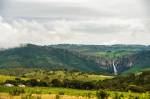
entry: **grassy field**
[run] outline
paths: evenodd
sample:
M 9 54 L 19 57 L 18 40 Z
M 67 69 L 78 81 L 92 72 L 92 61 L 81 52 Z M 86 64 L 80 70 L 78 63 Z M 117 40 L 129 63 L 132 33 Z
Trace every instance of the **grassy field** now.
M 0 99 L 98 99 L 95 97 L 91 97 L 89 98 L 81 96 L 74 96 L 64 95 L 50 94 L 31 94 L 33 95 L 28 94 L 24 94 L 17 96 L 12 96 L 6 93 L 0 93 Z
M 2 83 L 6 81 L 7 80 L 15 80 L 16 77 L 14 76 L 0 75 L 0 83 Z M 29 78 L 20 78 L 23 80 L 27 80 Z
M 115 58 L 120 57 L 131 54 L 133 52 L 126 50 L 128 51 L 110 51 L 112 52 L 107 51 L 109 52 L 105 51 L 97 52 L 87 53 L 88 55 L 97 56 L 97 57 L 102 56 L 100 57 L 104 56 L 103 57 Z
M 90 81 L 95 80 L 99 80 L 112 79 L 113 77 L 114 76 L 110 76 L 98 75 L 88 75 L 87 79 L 88 77 L 88 80 L 92 80 Z
M 26 77 L 25 78 L 21 77 L 18 77 L 22 80 L 35 79 L 45 80 L 50 82 L 51 80 L 56 79 L 62 80 L 66 79 L 73 80 L 78 80 L 82 81 L 84 78 L 84 81 L 90 81 L 97 80 L 95 81 L 109 79 L 113 78 L 113 76 L 95 75 L 97 74 L 87 74 L 79 72 L 73 72 L 73 73 L 61 71 L 53 71 L 47 72 L 45 73 L 44 71 L 40 71 L 34 72 L 33 71 L 30 73 L 25 74 Z M 2 75 L 0 75 L 0 83 L 3 83 L 7 80 L 15 80 L 15 78 L 18 78 L 16 76 Z
M 72 72 L 58 71 L 51 71 L 47 72 L 43 71 L 33 71 L 31 72 L 24 75 L 24 76 L 28 78 L 31 78 L 43 80 L 46 78 L 47 81 L 51 81 L 53 79 L 57 79 L 62 80 L 66 79 L 73 80 L 78 80 L 83 81 L 84 78 L 84 81 L 88 81 L 97 80 L 95 81 L 109 79 L 113 78 L 113 76 L 107 76 L 101 75 L 91 74 L 79 72 Z
M 10 87 L 0 86 L 0 99 L 150 99 L 150 94 L 149 92 L 143 93 L 126 92 L 113 91 L 99 90 L 88 90 L 74 89 L 66 88 L 48 87 L 27 87 L 23 88 L 19 87 Z M 27 78 L 22 78 L 20 79 L 27 80 L 33 78 L 39 79 L 43 80 L 42 79 L 47 82 L 49 80 L 57 78 L 57 79 L 61 80 L 65 79 L 87 81 L 94 81 L 109 79 L 113 78 L 113 76 L 108 76 L 92 74 L 88 74 L 80 72 L 75 72 L 57 71 L 51 71 L 47 72 L 43 71 L 39 71 L 35 72 L 28 73 L 25 75 L 23 75 Z M 1 83 L 6 81 L 7 80 L 13 80 L 17 77 L 13 76 L 8 76 L 0 75 L 0 81 Z M 105 96 L 105 98 L 102 98 L 102 96 Z
M 24 88 L 14 87 L 5 87 L 1 86 L 0 88 L 0 92 L 4 93 L 8 93 L 16 89 L 23 89 L 25 93 L 38 94 L 60 94 L 60 93 L 65 95 L 80 96 L 84 96 L 88 93 L 89 93 L 94 96 L 95 96 L 96 91 L 88 90 L 80 90 L 76 89 L 62 88 L 47 87 L 28 87 Z
M 47 88 L 43 87 L 28 87 L 24 88 L 14 87 L 2 87 L 1 85 L 0 90 L 0 99 L 100 99 L 102 98 L 98 98 L 96 94 L 98 92 L 94 90 L 80 90 L 76 89 L 60 88 L 53 88 L 49 87 L 51 88 L 45 87 Z M 148 93 L 140 93 L 124 92 L 110 91 L 106 91 L 108 95 L 108 98 L 105 99 L 150 99 L 150 93 L 146 92 Z M 24 91 L 23 93 L 15 95 L 16 94 L 13 94 L 9 93 L 13 91 L 17 89 L 23 89 Z
M 17 77 L 13 76 L 0 75 L 0 83 L 5 82 L 7 80 L 13 80 Z

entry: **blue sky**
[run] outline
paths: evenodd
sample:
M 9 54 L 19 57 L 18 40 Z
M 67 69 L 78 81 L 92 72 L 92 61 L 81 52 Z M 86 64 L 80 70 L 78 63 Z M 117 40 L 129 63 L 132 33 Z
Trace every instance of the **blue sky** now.
M 107 45 L 114 44 L 143 44 L 147 45 L 150 44 L 150 28 L 149 7 L 148 9 L 150 3 L 149 0 L 1 0 L 0 3 L 0 47 L 6 48 L 11 47 L 19 46 L 20 44 L 29 43 L 44 45 L 64 43 L 79 44 L 109 44 Z

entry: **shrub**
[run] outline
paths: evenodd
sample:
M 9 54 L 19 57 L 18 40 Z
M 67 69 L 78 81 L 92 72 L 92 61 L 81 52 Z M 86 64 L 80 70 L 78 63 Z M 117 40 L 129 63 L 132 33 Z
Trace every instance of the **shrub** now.
M 48 94 L 52 94 L 50 91 Z
M 58 94 L 60 95 L 64 95 L 64 92 L 63 91 L 59 91 Z
M 109 95 L 106 91 L 102 90 L 98 90 L 100 91 L 97 91 L 96 95 L 98 99 L 107 99 Z
M 52 86 L 55 87 L 61 87 L 62 86 L 62 82 L 61 81 L 57 79 L 53 79 L 51 82 Z
M 119 94 L 117 93 L 115 93 L 115 98 L 113 99 L 120 99 Z

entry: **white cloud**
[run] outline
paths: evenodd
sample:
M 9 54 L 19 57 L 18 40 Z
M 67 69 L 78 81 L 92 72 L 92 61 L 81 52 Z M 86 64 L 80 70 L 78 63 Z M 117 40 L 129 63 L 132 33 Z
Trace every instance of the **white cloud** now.
M 22 19 L 20 19 L 8 21 L 1 17 L 0 18 L 0 47 L 6 48 L 9 47 L 19 46 L 20 44 L 27 43 L 32 43 L 36 44 L 45 45 L 63 43 L 73 43 L 94 44 L 114 44 L 118 43 L 131 44 L 150 44 L 150 38 L 149 40 L 150 35 L 149 31 L 146 26 L 143 22 L 142 20 L 133 20 L 125 19 L 127 20 L 121 19 L 110 19 L 106 18 L 94 20 L 83 21 L 75 21 L 59 20 L 55 21 L 39 22 L 35 20 L 29 21 Z
M 0 47 L 12 47 L 17 46 L 23 43 L 31 43 L 43 45 L 47 44 L 68 43 L 72 43 L 95 44 L 114 44 L 118 43 L 129 44 L 150 44 L 150 19 L 145 9 L 149 8 L 147 4 L 142 2 L 144 0 L 2 0 L 2 3 L 0 0 L 0 16 L 4 16 L 0 18 Z M 144 1 L 149 4 L 149 1 L 145 0 Z

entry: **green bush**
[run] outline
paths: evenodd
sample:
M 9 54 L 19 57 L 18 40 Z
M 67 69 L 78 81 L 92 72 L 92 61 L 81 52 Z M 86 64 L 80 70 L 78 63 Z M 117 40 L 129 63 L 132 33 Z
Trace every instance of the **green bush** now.
M 64 92 L 63 91 L 59 91 L 58 94 L 60 95 L 64 95 Z
M 57 79 L 53 79 L 51 82 L 52 86 L 55 87 L 61 87 L 62 86 L 62 82 L 61 81 Z
M 120 99 L 119 94 L 117 93 L 115 93 L 115 95 L 114 99 Z
M 98 99 L 107 99 L 109 95 L 106 91 L 102 90 L 99 90 L 99 92 L 98 90 L 96 94 L 97 98 Z

